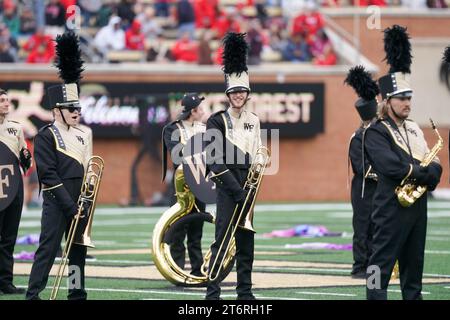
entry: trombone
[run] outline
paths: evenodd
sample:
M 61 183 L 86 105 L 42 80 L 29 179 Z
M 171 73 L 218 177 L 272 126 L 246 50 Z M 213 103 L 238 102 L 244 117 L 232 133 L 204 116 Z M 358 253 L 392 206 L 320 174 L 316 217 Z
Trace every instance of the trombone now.
M 233 214 L 217 253 L 212 265 L 208 273 L 208 277 L 209 281 L 215 281 L 219 276 L 227 256 L 225 253 L 229 251 L 231 246 L 236 242 L 231 240 L 233 240 L 238 227 L 239 227 L 252 232 L 256 232 L 253 227 L 253 211 L 257 195 L 258 195 L 264 173 L 267 166 L 270 160 L 270 151 L 265 146 L 260 146 L 257 150 L 254 158 L 255 160 L 252 164 L 249 170 L 246 181 L 243 189 L 248 191 L 247 195 L 242 205 L 236 204 Z M 227 238 L 229 239 L 225 250 L 219 265 L 217 262 Z M 263 161 L 256 161 L 261 157 Z M 232 231 L 229 237 L 228 236 L 230 230 Z M 236 215 L 239 210 L 239 213 L 236 219 Z M 213 274 L 216 269 L 215 276 Z M 244 221 L 241 220 L 245 217 Z M 234 225 L 232 224 L 236 221 Z
M 69 255 L 72 245 L 75 244 L 93 248 L 95 247 L 91 240 L 91 234 L 93 218 L 99 188 L 102 177 L 104 166 L 104 160 L 98 156 L 93 156 L 88 160 L 87 169 L 83 181 L 80 195 L 78 199 L 78 210 L 71 223 L 62 255 L 50 297 L 50 300 L 56 300 L 62 279 L 69 259 Z M 80 219 L 87 217 L 87 224 L 80 238 L 76 239 L 77 231 Z M 87 205 L 89 206 L 88 212 L 84 212 Z

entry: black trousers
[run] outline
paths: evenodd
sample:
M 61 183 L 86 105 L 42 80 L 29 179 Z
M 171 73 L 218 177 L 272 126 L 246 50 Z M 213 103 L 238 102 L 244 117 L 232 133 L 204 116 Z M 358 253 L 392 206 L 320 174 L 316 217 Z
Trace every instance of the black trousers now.
M 370 272 L 367 283 L 367 299 L 372 300 L 387 300 L 387 291 L 392 271 L 397 259 L 399 263 L 400 281 L 403 300 L 417 300 L 422 299 L 421 291 L 422 289 L 422 278 L 424 263 L 424 254 L 426 237 L 427 219 L 427 195 L 425 194 L 414 204 L 408 208 L 401 207 L 394 195 L 391 201 L 376 209 L 373 214 L 374 227 L 373 252 L 369 262 L 369 266 L 376 266 L 381 270 L 380 277 L 379 288 L 374 288 L 375 282 Z M 376 196 L 374 201 L 377 201 Z
M 201 267 L 203 263 L 203 257 L 201 247 L 201 242 L 203 231 L 204 220 L 200 219 L 195 219 L 183 226 L 173 237 L 170 247 L 171 255 L 176 264 L 181 268 L 184 269 L 185 263 L 186 248 L 184 244 L 184 240 L 187 235 L 187 247 L 189 258 L 191 265 L 191 274 L 199 276 L 202 275 L 201 271 Z M 196 199 L 196 205 L 200 212 L 205 212 L 205 204 Z M 197 210 L 195 205 L 191 214 L 196 214 Z
M 239 299 L 245 299 L 252 296 L 252 280 L 251 276 L 254 257 L 254 233 L 238 227 L 235 234 L 236 248 L 236 260 L 237 282 L 236 290 Z M 217 189 L 217 211 L 215 229 L 215 242 L 211 245 L 212 255 L 209 266 L 210 270 L 219 250 L 220 245 L 225 235 L 227 229 L 231 221 L 236 204 L 228 193 L 219 186 Z M 209 282 L 207 288 L 206 299 L 219 299 L 221 291 L 220 284 L 220 275 L 217 280 L 213 282 Z M 218 260 L 220 264 L 226 245 L 229 241 L 229 236 L 220 253 Z M 246 177 L 246 171 L 243 170 L 239 181 L 243 181 L 243 178 Z
M 371 219 L 371 215 L 373 210 L 373 198 L 376 188 L 377 182 L 371 179 L 366 179 L 365 184 L 364 197 L 362 197 L 362 177 L 356 177 L 352 180 L 351 199 L 353 214 L 352 222 L 354 234 L 353 237 L 353 257 L 354 261 L 352 269 L 352 273 L 365 272 L 368 264 L 372 249 L 372 244 L 373 224 Z
M 32 299 L 38 296 L 46 287 L 48 280 L 50 271 L 52 267 L 58 250 L 60 246 L 63 235 L 69 231 L 71 222 L 64 215 L 55 201 L 45 192 L 43 192 L 43 210 L 41 222 L 41 231 L 39 243 L 30 275 L 26 299 Z M 87 294 L 85 290 L 85 276 L 84 272 L 87 247 L 73 244 L 69 254 L 68 273 L 71 279 L 75 279 L 74 283 L 69 281 L 68 300 L 83 300 L 87 298 Z M 77 188 L 77 183 L 68 187 L 73 190 L 68 190 L 70 194 L 79 193 L 80 187 Z M 73 278 L 73 269 L 77 274 L 79 270 L 79 279 Z M 64 280 L 61 285 L 64 286 Z
M 14 264 L 13 254 L 18 232 L 19 225 L 21 217 L 24 196 L 23 191 L 23 181 L 21 180 L 17 194 L 15 198 L 7 208 L 0 212 L 0 289 L 13 283 L 13 262 Z

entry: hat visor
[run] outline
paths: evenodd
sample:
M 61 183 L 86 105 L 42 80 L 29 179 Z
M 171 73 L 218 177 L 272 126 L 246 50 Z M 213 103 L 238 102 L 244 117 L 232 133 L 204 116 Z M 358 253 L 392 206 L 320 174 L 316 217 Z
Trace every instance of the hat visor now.
M 77 100 L 73 100 L 75 101 L 69 101 L 61 103 L 55 103 L 57 104 L 53 107 L 56 108 L 61 108 L 73 106 L 74 107 L 79 107 L 81 108 L 80 102 Z
M 412 97 L 413 95 L 413 94 L 412 90 L 407 90 L 409 91 L 405 91 L 397 93 L 396 93 L 390 96 L 389 98 L 401 98 Z
M 227 89 L 225 93 L 227 94 L 231 93 L 240 92 L 246 91 L 244 92 L 250 92 L 249 88 L 242 86 L 238 86 L 234 87 Z

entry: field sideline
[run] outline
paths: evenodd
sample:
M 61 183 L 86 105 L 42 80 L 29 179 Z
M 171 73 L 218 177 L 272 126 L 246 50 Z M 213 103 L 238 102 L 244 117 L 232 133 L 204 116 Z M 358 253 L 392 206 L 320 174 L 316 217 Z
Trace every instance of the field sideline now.
M 351 251 L 297 249 L 293 245 L 314 242 L 341 244 L 348 244 L 352 243 L 351 208 L 348 203 L 300 203 L 298 204 L 259 204 L 256 209 L 254 224 L 256 230 L 254 274 L 253 278 L 255 296 L 260 299 L 353 300 L 365 299 L 365 281 L 350 278 L 352 255 Z M 166 208 L 151 208 L 135 207 L 129 208 L 107 207 L 99 207 L 95 214 L 92 238 L 97 247 L 88 252 L 97 259 L 87 263 L 86 276 L 86 284 L 89 299 L 109 300 L 114 299 L 172 299 L 181 300 L 204 299 L 205 288 L 183 288 L 174 286 L 163 278 L 156 269 L 151 258 L 151 237 L 154 224 Z M 430 201 L 424 275 L 424 300 L 450 300 L 450 202 Z M 332 232 L 343 233 L 339 236 L 314 238 L 264 238 L 262 234 L 270 231 L 291 228 L 299 224 L 322 225 Z M 40 210 L 34 209 L 24 213 L 19 230 L 19 237 L 40 232 Z M 25 288 L 32 262 L 22 260 L 15 263 L 15 284 Z M 235 271 L 224 281 L 223 292 L 223 299 L 235 299 L 234 281 Z M 203 249 L 205 253 L 213 238 L 213 226 L 208 224 L 204 228 Z M 389 299 L 401 299 L 397 280 L 389 287 Z M 15 253 L 36 251 L 36 245 L 16 245 Z M 51 277 L 48 286 L 41 296 L 44 300 L 49 297 L 49 288 L 53 283 Z M 13 299 L 23 299 L 22 296 L 0 296 L 0 300 Z M 65 299 L 65 289 L 60 291 L 59 299 Z

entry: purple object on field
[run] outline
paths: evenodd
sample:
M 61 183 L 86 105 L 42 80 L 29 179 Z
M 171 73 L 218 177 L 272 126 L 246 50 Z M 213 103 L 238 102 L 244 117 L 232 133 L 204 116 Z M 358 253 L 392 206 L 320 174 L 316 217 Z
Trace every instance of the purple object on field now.
M 39 234 L 29 234 L 31 235 L 26 235 L 21 237 L 16 240 L 16 244 L 23 245 L 35 245 L 39 243 Z
M 23 251 L 17 254 L 14 254 L 13 256 L 15 260 L 34 260 L 35 253 L 33 252 L 29 252 Z
M 293 244 L 286 244 L 285 246 L 286 248 L 305 249 L 325 249 L 332 250 L 351 251 L 352 249 L 352 244 L 343 244 L 323 243 L 319 243 L 315 242 L 317 243 L 313 243 Z
M 341 233 L 331 233 L 325 226 L 303 225 L 298 225 L 293 228 L 282 230 L 275 230 L 269 233 L 262 235 L 267 238 L 271 238 L 275 237 L 286 238 L 298 236 L 299 237 L 307 237 L 312 238 L 312 237 L 335 236 L 341 236 Z

